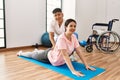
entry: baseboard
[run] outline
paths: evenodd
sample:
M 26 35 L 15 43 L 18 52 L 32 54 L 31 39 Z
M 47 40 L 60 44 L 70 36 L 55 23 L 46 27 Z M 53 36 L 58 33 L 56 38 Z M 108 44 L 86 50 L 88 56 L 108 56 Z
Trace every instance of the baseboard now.
M 0 49 L 0 52 L 5 51 L 17 50 L 30 48 L 35 48 L 35 45 L 31 45 L 27 46 L 23 46 L 17 47 L 8 48 L 4 48 Z M 41 45 L 40 45 L 37 47 L 45 47 Z

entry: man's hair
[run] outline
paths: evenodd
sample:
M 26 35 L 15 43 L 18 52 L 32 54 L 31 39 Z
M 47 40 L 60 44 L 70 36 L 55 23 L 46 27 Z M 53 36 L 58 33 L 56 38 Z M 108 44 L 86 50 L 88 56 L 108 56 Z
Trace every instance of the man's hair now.
M 52 12 L 54 14 L 58 12 L 62 12 L 63 11 L 59 8 L 55 8 Z

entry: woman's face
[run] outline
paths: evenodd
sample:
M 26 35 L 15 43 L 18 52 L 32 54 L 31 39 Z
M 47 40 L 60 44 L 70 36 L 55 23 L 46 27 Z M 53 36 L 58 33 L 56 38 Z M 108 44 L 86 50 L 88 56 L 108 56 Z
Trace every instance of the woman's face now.
M 71 33 L 71 34 L 75 32 L 76 28 L 76 23 L 74 22 L 70 22 L 66 28 L 66 32 Z

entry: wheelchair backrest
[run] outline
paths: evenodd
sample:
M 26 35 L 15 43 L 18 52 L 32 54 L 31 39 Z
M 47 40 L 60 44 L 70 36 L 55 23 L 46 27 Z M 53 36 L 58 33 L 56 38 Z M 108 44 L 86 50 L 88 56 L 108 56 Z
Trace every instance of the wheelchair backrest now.
M 107 23 L 96 23 L 92 25 L 92 27 L 93 31 L 97 31 L 98 34 L 102 34 L 100 33 L 107 31 L 111 31 L 112 30 L 113 22 L 118 21 L 120 20 L 118 19 L 113 19 L 111 20 Z

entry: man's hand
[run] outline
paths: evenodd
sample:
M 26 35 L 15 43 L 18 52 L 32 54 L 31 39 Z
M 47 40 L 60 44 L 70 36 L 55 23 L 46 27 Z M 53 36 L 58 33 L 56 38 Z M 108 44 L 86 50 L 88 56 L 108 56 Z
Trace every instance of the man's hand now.
M 53 50 L 55 46 L 52 46 L 52 48 Z

